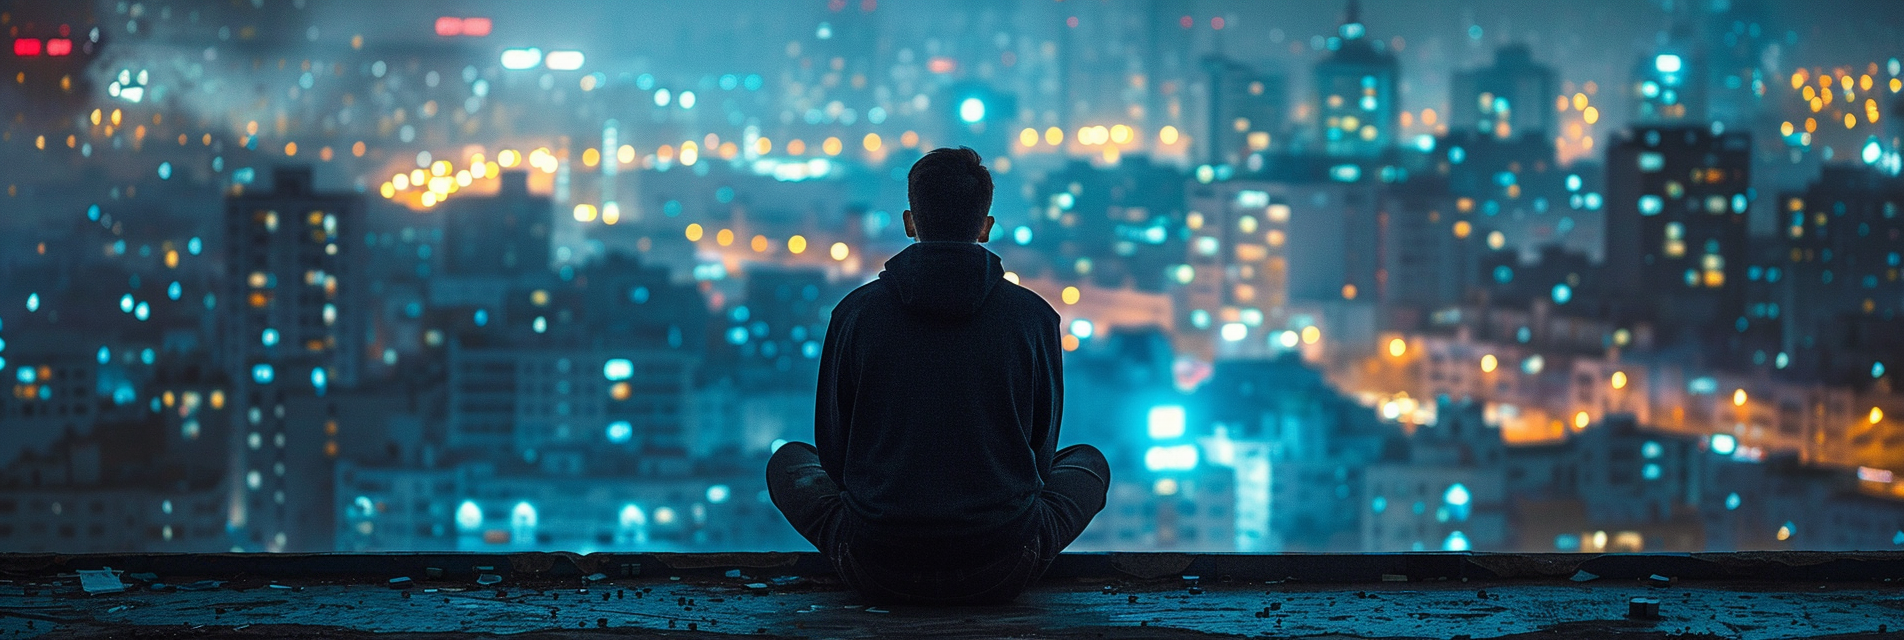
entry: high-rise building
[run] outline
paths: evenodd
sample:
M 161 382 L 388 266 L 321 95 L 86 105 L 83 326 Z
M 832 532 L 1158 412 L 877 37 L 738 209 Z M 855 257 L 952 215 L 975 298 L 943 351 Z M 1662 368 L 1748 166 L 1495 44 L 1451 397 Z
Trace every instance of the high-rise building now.
M 1143 120 L 1131 123 L 1140 130 L 1153 131 L 1167 125 L 1184 128 L 1185 124 L 1194 121 L 1191 113 L 1186 113 L 1186 103 L 1195 103 L 1185 99 L 1193 84 L 1197 61 L 1193 45 L 1200 27 L 1193 13 L 1194 3 L 1190 0 L 1148 0 L 1141 23 L 1147 31 L 1147 41 L 1142 53 L 1143 67 L 1143 84 L 1141 93 L 1148 103 L 1144 108 Z
M 1586 230 L 1604 203 L 1586 167 L 1562 169 L 1556 161 L 1554 140 L 1535 132 L 1504 139 L 1489 131 L 1459 130 L 1437 140 L 1433 154 L 1435 171 L 1446 176 L 1447 187 L 1459 213 L 1472 215 L 1475 235 L 1487 238 L 1500 231 L 1501 246 L 1530 255 L 1544 244 L 1565 244 L 1583 250 L 1599 250 Z
M 1035 188 L 1035 201 L 1028 225 L 1012 229 L 994 228 L 995 245 L 1025 277 L 1049 277 L 1062 281 L 1085 281 L 1108 288 L 1128 287 L 1151 292 L 1164 291 L 1171 267 L 1182 262 L 1184 241 L 1179 233 L 1183 220 L 1185 177 L 1178 168 L 1152 163 L 1147 156 L 1126 156 L 1116 171 L 1099 170 L 1080 160 L 1049 173 Z
M 1869 166 L 1826 166 L 1819 178 L 1802 191 L 1781 194 L 1776 203 L 1778 249 L 1766 269 L 1754 269 L 1746 275 L 1753 281 L 1768 280 L 1761 289 L 1769 296 L 1751 301 L 1746 314 L 1749 322 L 1775 324 L 1782 329 L 1778 350 L 1798 372 L 1822 375 L 1829 379 L 1870 379 L 1874 363 L 1904 356 L 1879 335 L 1861 335 L 1879 327 L 1871 322 L 1896 321 L 1904 312 L 1904 257 L 1904 215 L 1904 181 Z M 1771 270 L 1783 267 L 1782 279 Z
M 1169 269 L 1177 304 L 1180 348 L 1188 352 L 1259 356 L 1275 351 L 1268 339 L 1273 333 L 1304 330 L 1313 320 L 1301 321 L 1290 307 L 1291 300 L 1330 301 L 1378 295 L 1384 258 L 1378 182 L 1361 178 L 1357 164 L 1331 166 L 1321 157 L 1280 158 L 1262 172 L 1237 179 L 1192 185 L 1186 195 L 1190 211 L 1186 214 L 1187 240 L 1183 262 Z
M 1262 73 L 1253 67 L 1219 55 L 1204 57 L 1202 64 L 1208 76 L 1205 85 L 1209 95 L 1203 162 L 1210 164 L 1240 164 L 1249 154 L 1268 150 L 1283 134 L 1287 116 L 1285 102 L 1286 87 L 1282 76 Z
M 1377 273 L 1377 293 L 1384 304 L 1413 308 L 1414 313 L 1407 318 L 1418 321 L 1425 319 L 1423 313 L 1461 301 L 1478 273 L 1476 262 L 1486 235 L 1476 224 L 1480 219 L 1470 206 L 1464 212 L 1441 181 L 1419 177 L 1390 187 L 1381 194 L 1376 221 L 1382 248 L 1380 269 Z M 1402 317 L 1390 316 L 1391 324 L 1411 325 Z
M 1633 68 L 1629 99 L 1633 106 L 1632 121 L 1638 123 L 1704 123 L 1707 113 L 1708 93 L 1705 56 L 1691 41 L 1689 34 L 1683 29 L 1675 29 L 1670 43 L 1652 54 L 1641 56 Z
M 1712 119 L 1743 128 L 1751 125 L 1758 114 L 1768 88 L 1767 48 L 1776 44 L 1778 31 L 1769 27 L 1767 9 L 1763 0 L 1727 0 L 1723 2 L 1686 3 L 1691 10 L 1700 12 L 1701 37 L 1706 53 L 1705 80 L 1708 92 L 1708 115 Z M 1775 91 L 1779 79 L 1773 76 L 1769 81 Z
M 692 287 L 670 282 L 665 271 L 616 254 L 590 265 L 569 282 L 547 281 L 509 290 L 500 306 L 444 309 L 439 324 L 446 333 L 447 395 L 447 440 L 450 447 L 544 457 L 558 449 L 630 453 L 680 453 L 689 443 L 688 391 L 706 340 L 706 304 Z
M 1607 279 L 1612 291 L 1648 291 L 1664 322 L 1685 327 L 1705 326 L 1716 322 L 1731 323 L 1742 307 L 1747 250 L 1746 213 L 1750 207 L 1751 137 L 1743 132 L 1716 133 L 1718 126 L 1640 126 L 1609 143 L 1607 161 Z
M 227 549 L 225 505 L 218 476 L 179 475 L 178 469 L 197 462 L 156 429 L 152 421 L 99 421 L 85 433 L 67 431 L 43 452 L 32 452 L 6 462 L 0 479 L 0 546 L 14 553 L 220 552 Z
M 328 502 L 329 485 L 291 481 L 297 476 L 321 474 L 308 466 L 324 466 L 328 458 L 317 450 L 324 438 L 294 431 L 303 426 L 334 423 L 322 420 L 327 389 L 355 384 L 363 345 L 359 249 L 366 208 L 364 197 L 356 193 L 316 191 L 309 167 L 277 169 L 271 192 L 247 192 L 226 201 L 226 289 L 221 307 L 224 325 L 222 359 L 232 383 L 231 405 L 230 470 L 240 480 L 231 483 L 228 527 L 234 547 L 275 551 L 329 549 L 329 523 L 313 529 L 302 513 L 312 501 Z M 312 450 L 289 451 L 292 442 Z M 289 415 L 293 404 L 300 415 Z
M 1321 146 L 1328 155 L 1342 157 L 1371 157 L 1381 155 L 1396 137 L 1399 108 L 1399 64 L 1382 40 L 1368 38 L 1356 0 L 1350 0 L 1344 22 L 1339 28 L 1339 35 L 1328 40 L 1334 53 L 1314 66 L 1316 116 Z
M 1555 74 L 1551 68 L 1534 62 L 1529 46 L 1523 44 L 1512 44 L 1497 49 L 1493 66 L 1455 72 L 1452 82 L 1449 119 L 1451 131 L 1466 129 L 1504 140 L 1529 135 L 1545 138 L 1556 133 L 1553 121 L 1554 111 L 1548 106 L 1556 94 Z
M 507 277 L 527 273 L 543 273 L 548 269 L 550 260 L 550 233 L 553 211 L 552 200 L 531 194 L 528 189 L 526 171 L 505 171 L 499 178 L 499 190 L 494 197 L 460 197 L 441 204 L 445 233 L 443 271 L 446 275 Z M 604 170 L 615 163 L 604 163 Z
M 569 347 L 453 341 L 449 344 L 449 445 L 493 450 L 530 451 L 547 448 L 585 446 L 597 448 L 607 446 L 645 452 L 678 452 L 686 447 L 687 392 L 696 359 L 681 351 L 590 346 Z
M 1466 401 L 1451 401 L 1444 396 L 1437 402 L 1435 423 L 1418 428 L 1408 440 L 1409 459 L 1367 466 L 1362 490 L 1368 501 L 1355 507 L 1369 509 L 1361 520 L 1361 545 L 1357 548 L 1369 551 L 1396 551 L 1500 549 L 1507 543 L 1507 495 L 1502 461 L 1505 452 L 1498 428 L 1485 424 L 1481 403 Z
M 1508 448 L 1506 453 L 1507 481 L 1517 549 L 1578 552 L 1639 551 L 1688 551 L 1702 548 L 1699 506 L 1712 503 L 1711 494 L 1725 495 L 1727 485 L 1712 481 L 1709 468 L 1725 458 L 1696 438 L 1643 428 L 1631 415 L 1615 414 L 1584 428 L 1559 445 Z
M 1233 494 L 1224 506 L 1232 511 L 1237 547 L 1261 551 L 1316 551 L 1354 546 L 1365 514 L 1364 470 L 1381 457 L 1393 432 L 1373 414 L 1330 388 L 1320 373 L 1291 355 L 1276 359 L 1218 361 L 1207 382 L 1198 389 L 1190 412 L 1193 432 L 1210 434 L 1205 441 L 1210 465 L 1227 472 Z

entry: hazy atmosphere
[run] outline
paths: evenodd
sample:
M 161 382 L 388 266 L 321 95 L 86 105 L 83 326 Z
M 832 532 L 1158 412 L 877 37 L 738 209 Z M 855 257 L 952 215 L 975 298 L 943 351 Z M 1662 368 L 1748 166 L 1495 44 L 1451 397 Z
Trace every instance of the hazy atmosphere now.
M 0 552 L 627 551 L 812 550 L 769 502 L 761 469 L 783 443 L 814 440 L 816 376 L 833 306 L 905 247 L 906 170 L 929 149 L 964 145 L 981 153 L 997 185 L 990 250 L 1063 318 L 1063 444 L 1094 443 L 1114 469 L 1109 501 L 1073 549 L 1238 552 L 1904 550 L 1904 398 L 1894 384 L 1904 365 L 1904 158 L 1904 3 L 1881 0 L 1594 0 L 1590 1 L 894 0 L 705 1 L 0 0 L 0 186 Z

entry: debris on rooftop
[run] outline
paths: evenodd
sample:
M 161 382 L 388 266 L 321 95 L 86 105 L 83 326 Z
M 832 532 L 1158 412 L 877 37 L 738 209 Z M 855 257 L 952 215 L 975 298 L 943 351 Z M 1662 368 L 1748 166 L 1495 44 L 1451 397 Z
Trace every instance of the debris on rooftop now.
M 81 588 L 88 594 L 95 595 L 125 592 L 127 586 L 119 577 L 119 572 L 115 572 L 109 567 L 97 570 L 81 570 L 77 571 L 81 584 Z
M 1627 616 L 1635 619 L 1652 620 L 1660 618 L 1660 608 L 1661 600 L 1657 598 L 1636 597 L 1629 600 L 1629 606 Z

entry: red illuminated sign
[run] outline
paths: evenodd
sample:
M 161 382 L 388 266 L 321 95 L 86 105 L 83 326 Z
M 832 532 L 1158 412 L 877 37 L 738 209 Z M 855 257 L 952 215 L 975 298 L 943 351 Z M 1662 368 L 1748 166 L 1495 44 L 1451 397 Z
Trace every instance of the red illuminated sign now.
M 72 40 L 63 38 L 48 39 L 45 43 L 45 54 L 49 56 L 65 56 L 71 54 L 73 47 Z
M 472 37 L 483 37 L 489 35 L 493 25 L 491 19 L 482 17 L 462 17 L 444 16 L 437 19 L 434 26 L 436 35 L 447 37 L 463 36 Z
M 31 38 L 21 38 L 15 40 L 13 49 L 16 56 L 27 57 L 40 55 L 42 51 L 42 44 L 40 40 Z M 70 43 L 68 47 L 70 50 Z

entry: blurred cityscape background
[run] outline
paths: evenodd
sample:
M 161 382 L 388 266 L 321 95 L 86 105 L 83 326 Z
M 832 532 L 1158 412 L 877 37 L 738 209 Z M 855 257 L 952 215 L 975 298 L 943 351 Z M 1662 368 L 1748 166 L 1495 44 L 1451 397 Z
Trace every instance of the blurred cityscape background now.
M 986 157 L 998 185 L 992 251 L 1064 316 L 1067 390 L 1062 443 L 1096 443 L 1115 465 L 1112 500 L 1075 549 L 1244 551 L 1904 549 L 1904 400 L 1893 386 L 1904 361 L 1900 139 L 1904 5 L 1880 0 L 1660 0 L 1263 3 L 1223 0 L 739 1 L 0 0 L 0 185 L 0 551 L 806 550 L 766 498 L 762 468 L 774 446 L 811 437 L 817 357 L 832 305 L 904 247 L 905 171 L 928 148 L 968 144 Z

